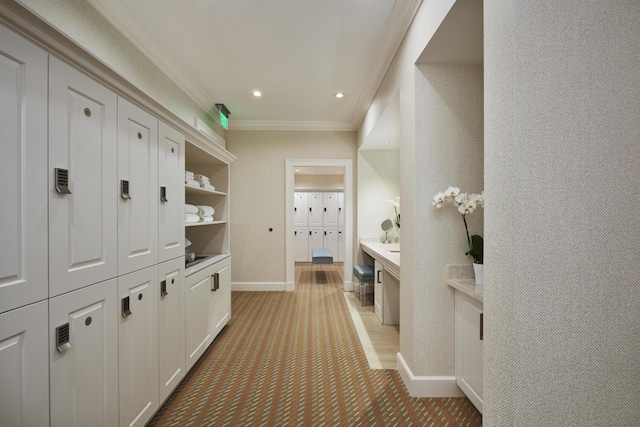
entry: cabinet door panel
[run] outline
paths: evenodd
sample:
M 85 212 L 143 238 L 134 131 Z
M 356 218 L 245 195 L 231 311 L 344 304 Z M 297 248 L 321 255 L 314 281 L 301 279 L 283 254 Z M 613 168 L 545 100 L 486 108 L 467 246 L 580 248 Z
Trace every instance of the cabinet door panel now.
M 118 278 L 118 295 L 120 303 L 119 331 L 119 397 L 120 425 L 135 426 L 143 426 L 151 417 L 159 406 L 158 365 L 158 304 L 159 292 L 157 267 L 153 266 Z M 128 304 L 129 314 L 125 308 Z
M 158 263 L 158 207 L 159 203 L 158 176 L 158 136 L 157 132 L 158 122 L 156 118 L 122 98 L 118 98 L 118 175 L 120 190 L 118 209 L 118 270 L 119 276 Z M 128 196 L 122 192 L 123 181 L 128 182 Z
M 338 253 L 338 239 L 337 230 L 334 226 L 330 228 L 325 228 L 323 232 L 323 247 L 329 249 L 335 261 Z
M 212 301 L 212 307 L 209 325 L 214 339 L 230 319 L 231 312 L 230 263 L 230 259 L 228 258 L 213 265 L 213 278 L 215 291 L 211 293 Z
M 49 402 L 47 342 L 48 309 L 46 300 L 0 315 L 0 379 L 0 403 L 1 425 L 6 426 L 49 426 Z
M 309 202 L 308 193 L 304 192 L 296 192 L 294 195 L 294 227 L 308 227 L 309 217 Z
M 159 126 L 159 162 L 158 177 L 160 190 L 164 189 L 166 196 L 164 200 L 161 193 L 159 208 L 159 261 L 163 262 L 184 255 L 184 239 L 185 235 L 184 226 L 184 178 L 185 144 L 184 135 L 160 121 Z
M 459 386 L 481 413 L 483 409 L 483 342 L 480 337 L 481 325 L 481 317 L 483 313 L 483 307 L 481 303 L 461 293 L 456 291 L 455 307 L 456 313 L 456 379 Z
M 338 194 L 337 192 L 337 209 L 338 223 L 338 227 L 344 228 L 345 226 L 345 209 L 344 194 L 343 192 L 339 192 Z
M 336 227 L 338 223 L 337 204 L 337 193 L 331 192 L 324 192 L 323 195 L 323 227 Z
M 159 307 L 158 340 L 159 348 L 159 372 L 160 402 L 164 401 L 185 375 L 185 313 L 184 264 L 183 257 L 158 265 L 160 286 Z M 162 292 L 163 282 L 166 292 Z
M 312 261 L 312 248 L 323 248 L 324 246 L 323 232 L 322 228 L 309 228 L 309 252 L 308 259 Z
M 2 132 L 2 155 L 0 159 L 0 174 L 3 183 L 0 187 L 0 253 L 0 313 L 18 307 L 46 298 L 48 294 L 47 281 L 47 128 L 47 53 L 0 25 L 0 128 Z
M 210 301 L 212 289 L 212 277 L 213 269 L 209 267 L 192 275 L 185 279 L 186 284 L 186 357 L 187 369 L 190 369 L 202 354 L 213 339 L 209 326 Z
M 295 262 L 309 262 L 309 233 L 308 228 L 304 227 L 296 227 L 294 231 L 295 235 Z
M 113 279 L 53 298 L 49 302 L 49 322 L 50 326 L 49 343 L 51 402 L 51 426 L 113 426 L 118 424 L 118 343 L 116 297 L 117 281 Z M 56 328 L 61 327 L 68 324 L 70 348 L 60 351 L 56 339 Z
M 345 249 L 345 238 L 344 229 L 342 228 L 338 228 L 337 245 L 337 260 L 338 262 L 342 262 L 344 261 Z
M 56 295 L 117 276 L 116 203 L 116 118 L 117 98 L 115 94 L 80 72 L 51 56 L 50 60 L 49 113 L 49 169 L 51 181 L 49 185 L 49 229 L 50 295 Z M 68 169 L 68 187 L 70 194 L 57 192 L 53 168 Z
M 309 218 L 308 216 L 309 227 L 322 227 L 323 225 L 324 212 L 323 209 L 323 193 L 309 193 Z

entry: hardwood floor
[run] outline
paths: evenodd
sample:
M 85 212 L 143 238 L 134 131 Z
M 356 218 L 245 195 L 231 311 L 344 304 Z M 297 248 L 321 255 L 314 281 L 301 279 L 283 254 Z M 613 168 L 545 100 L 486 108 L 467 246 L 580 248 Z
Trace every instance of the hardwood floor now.
M 396 355 L 399 351 L 399 325 L 385 325 L 381 324 L 374 312 L 373 306 L 366 306 L 362 307 L 359 301 L 355 296 L 353 292 L 344 292 L 344 296 L 352 318 L 360 341 L 371 369 L 396 369 Z

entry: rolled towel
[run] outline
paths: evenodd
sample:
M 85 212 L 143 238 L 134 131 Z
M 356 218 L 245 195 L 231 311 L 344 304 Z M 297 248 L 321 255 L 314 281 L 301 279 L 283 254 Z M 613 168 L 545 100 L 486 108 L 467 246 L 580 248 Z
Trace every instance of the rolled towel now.
M 194 177 L 194 179 L 202 183 L 209 183 L 210 181 L 209 177 L 199 174 L 195 174 Z
M 185 184 L 189 186 L 196 187 L 200 187 L 200 183 L 198 181 L 189 179 L 185 179 Z
M 201 183 L 200 186 L 202 188 L 211 191 L 215 191 L 215 187 L 209 184 L 207 184 Z
M 202 222 L 213 222 L 214 220 L 213 216 L 203 216 L 202 218 Z
M 185 213 L 188 214 L 198 214 L 198 207 L 194 205 L 189 204 L 185 204 Z
M 185 223 L 196 223 L 200 221 L 200 216 L 199 216 L 195 214 L 185 214 Z
M 185 177 L 192 179 L 196 176 L 195 175 L 193 172 L 189 171 L 186 171 L 185 169 Z
M 204 205 L 198 205 L 197 207 L 198 211 L 198 215 L 202 217 L 209 216 L 213 216 L 215 211 L 213 207 Z

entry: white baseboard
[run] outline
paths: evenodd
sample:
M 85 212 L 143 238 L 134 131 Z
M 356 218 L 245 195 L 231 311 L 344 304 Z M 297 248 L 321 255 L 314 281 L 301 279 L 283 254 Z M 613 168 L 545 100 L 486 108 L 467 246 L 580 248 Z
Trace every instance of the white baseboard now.
M 411 397 L 461 397 L 465 396 L 461 389 L 457 386 L 455 376 L 417 376 L 413 374 L 400 353 L 397 353 L 397 370 L 405 384 Z
M 346 292 L 350 292 L 354 290 L 354 287 L 353 282 L 349 281 L 346 281 L 344 284 L 344 291 Z
M 287 290 L 285 282 L 232 282 L 231 287 L 233 292 L 234 291 L 283 291 Z

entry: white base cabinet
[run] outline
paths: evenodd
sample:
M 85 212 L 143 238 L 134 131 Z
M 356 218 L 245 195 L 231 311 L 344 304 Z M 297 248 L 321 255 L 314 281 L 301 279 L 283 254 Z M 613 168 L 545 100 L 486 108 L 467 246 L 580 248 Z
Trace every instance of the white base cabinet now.
M 19 309 L 0 314 L 0 383 L 0 424 L 7 427 L 32 426 L 49 426 L 49 404 L 47 339 L 48 333 L 47 302 L 43 301 Z
M 118 426 L 118 328 L 116 299 L 117 295 L 117 281 L 113 279 L 53 298 L 49 299 L 49 312 L 50 408 L 51 426 Z
M 119 348 L 119 409 L 121 426 L 143 426 L 153 415 L 159 406 L 158 355 L 158 308 L 159 292 L 157 267 L 153 266 L 118 278 L 118 296 L 120 309 L 118 334 Z
M 190 369 L 211 343 L 215 337 L 229 321 L 231 316 L 230 256 L 210 266 L 203 269 L 186 278 L 186 358 L 187 370 Z
M 483 378 L 483 304 L 479 301 L 468 296 L 456 290 L 455 297 L 455 364 L 456 380 L 457 384 L 482 414 L 483 410 L 483 400 L 482 396 Z

